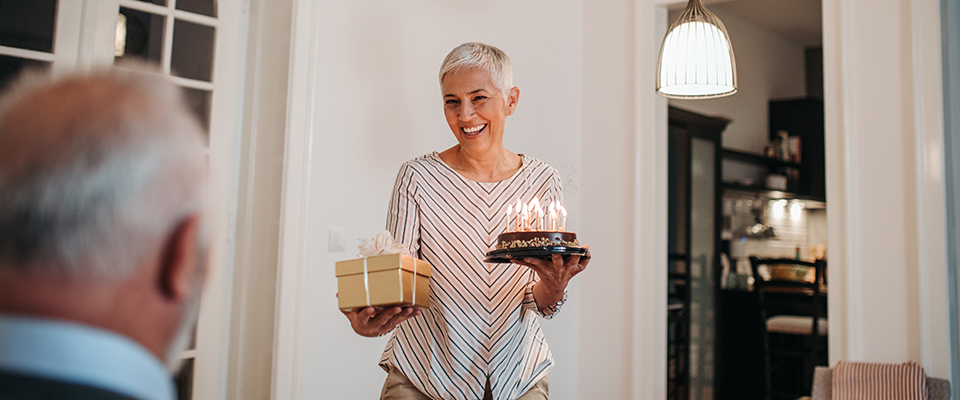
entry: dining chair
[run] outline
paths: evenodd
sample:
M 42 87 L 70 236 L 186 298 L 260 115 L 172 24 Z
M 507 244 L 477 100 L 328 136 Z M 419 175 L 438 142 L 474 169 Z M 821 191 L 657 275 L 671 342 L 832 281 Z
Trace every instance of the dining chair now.
M 825 261 L 810 262 L 792 259 L 765 259 L 749 257 L 754 278 L 754 290 L 759 301 L 761 316 L 765 328 L 764 335 L 765 385 L 768 399 L 795 399 L 809 394 L 812 385 L 814 368 L 827 363 L 826 338 L 827 334 L 826 301 L 823 288 Z

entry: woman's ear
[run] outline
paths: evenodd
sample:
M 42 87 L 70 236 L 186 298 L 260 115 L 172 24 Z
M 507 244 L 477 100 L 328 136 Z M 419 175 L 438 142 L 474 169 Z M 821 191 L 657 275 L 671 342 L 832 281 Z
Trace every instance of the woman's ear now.
M 513 87 L 507 94 L 506 102 L 507 108 L 506 116 L 512 115 L 515 110 L 517 106 L 518 100 L 519 102 L 520 91 L 518 87 Z

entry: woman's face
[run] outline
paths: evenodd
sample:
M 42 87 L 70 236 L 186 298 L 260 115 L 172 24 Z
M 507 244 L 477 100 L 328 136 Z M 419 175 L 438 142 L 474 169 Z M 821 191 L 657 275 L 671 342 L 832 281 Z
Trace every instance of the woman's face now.
M 502 141 L 505 119 L 515 111 L 519 95 L 519 89 L 515 87 L 510 90 L 505 99 L 503 94 L 496 86 L 491 76 L 483 70 L 474 68 L 447 74 L 441 83 L 444 102 L 444 113 L 448 124 L 464 151 L 480 154 L 490 149 L 503 148 Z

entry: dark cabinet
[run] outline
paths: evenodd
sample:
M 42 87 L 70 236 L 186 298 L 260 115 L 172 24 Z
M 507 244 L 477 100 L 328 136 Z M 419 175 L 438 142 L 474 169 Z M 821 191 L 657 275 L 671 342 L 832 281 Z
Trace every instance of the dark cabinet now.
M 822 100 L 813 98 L 777 100 L 769 101 L 769 127 L 771 140 L 776 139 L 778 131 L 785 131 L 792 136 L 799 136 L 801 140 L 801 161 L 799 165 L 799 179 L 796 191 L 800 197 L 821 200 L 825 200 L 825 164 L 824 141 L 824 108 Z

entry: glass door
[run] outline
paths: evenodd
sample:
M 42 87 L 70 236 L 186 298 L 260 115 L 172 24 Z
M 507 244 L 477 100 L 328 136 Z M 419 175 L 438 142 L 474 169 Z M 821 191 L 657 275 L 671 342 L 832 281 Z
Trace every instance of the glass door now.
M 70 15 L 80 15 L 82 0 L 5 0 L 0 3 L 0 91 L 4 88 L 25 69 L 47 70 L 55 73 L 72 70 L 76 65 L 80 22 L 79 18 L 71 18 Z
M 717 317 L 719 306 L 719 277 L 720 203 L 718 183 L 720 178 L 720 134 L 728 122 L 672 107 L 669 109 L 668 202 L 668 329 L 667 396 L 669 400 L 710 400 L 716 398 L 717 338 Z

